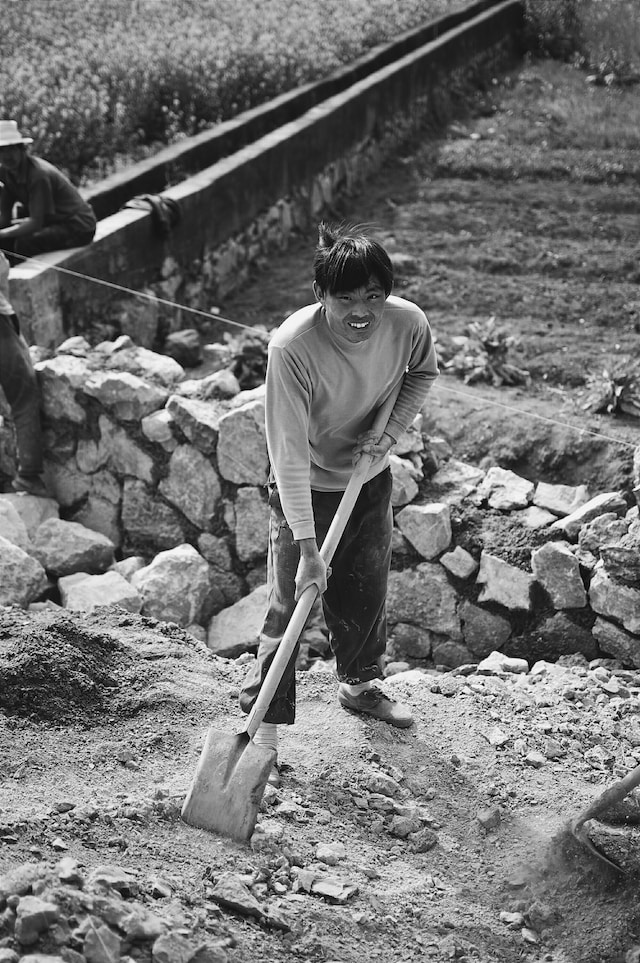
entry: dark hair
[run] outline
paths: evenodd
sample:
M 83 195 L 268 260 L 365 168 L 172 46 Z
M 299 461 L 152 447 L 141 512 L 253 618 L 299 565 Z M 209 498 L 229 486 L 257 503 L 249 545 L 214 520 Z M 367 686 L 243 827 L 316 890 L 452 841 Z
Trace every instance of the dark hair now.
M 331 226 L 322 221 L 318 229 L 318 242 L 314 259 L 315 282 L 322 291 L 331 294 L 342 291 L 351 291 L 365 286 L 373 276 L 382 286 L 387 297 L 390 293 L 393 285 L 393 268 L 389 257 L 382 245 L 358 231 Z

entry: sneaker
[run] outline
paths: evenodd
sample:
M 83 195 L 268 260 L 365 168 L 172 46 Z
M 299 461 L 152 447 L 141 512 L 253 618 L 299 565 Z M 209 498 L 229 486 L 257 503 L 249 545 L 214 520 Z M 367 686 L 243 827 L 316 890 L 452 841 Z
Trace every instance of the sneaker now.
M 14 491 L 29 494 L 38 497 L 46 498 L 50 496 L 46 486 L 41 477 L 37 475 L 18 475 L 12 482 L 12 487 Z
M 341 685 L 338 690 L 338 700 L 342 707 L 360 713 L 369 715 L 391 725 L 401 728 L 410 727 L 414 721 L 409 709 L 406 705 L 397 702 L 376 686 L 366 690 L 357 695 L 352 695 Z

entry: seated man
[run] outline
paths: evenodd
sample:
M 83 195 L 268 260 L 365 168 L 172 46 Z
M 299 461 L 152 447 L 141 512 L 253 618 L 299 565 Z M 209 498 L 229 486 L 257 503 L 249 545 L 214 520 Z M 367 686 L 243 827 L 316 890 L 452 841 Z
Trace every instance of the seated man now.
M 28 153 L 26 145 L 32 143 L 32 138 L 22 137 L 15 121 L 0 121 L 0 180 L 2 184 L 0 195 L 0 249 L 22 257 L 12 259 L 15 264 L 26 258 L 48 251 L 87 245 L 93 240 L 96 227 L 96 218 L 93 210 L 66 176 L 50 163 Z M 21 207 L 21 216 L 16 219 L 13 212 L 17 204 Z
M 13 490 L 47 498 L 48 492 L 42 476 L 43 466 L 43 448 L 40 417 L 40 400 L 36 373 L 33 367 L 28 346 L 21 334 L 18 319 L 9 300 L 9 263 L 5 256 L 0 252 L 0 386 L 10 407 L 15 427 L 18 458 L 18 474 L 12 483 Z

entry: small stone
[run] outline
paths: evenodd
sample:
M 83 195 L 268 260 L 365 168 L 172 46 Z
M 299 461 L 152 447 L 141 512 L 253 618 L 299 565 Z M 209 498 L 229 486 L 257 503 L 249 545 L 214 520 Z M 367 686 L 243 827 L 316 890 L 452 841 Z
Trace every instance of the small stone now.
M 533 768 L 541 768 L 547 761 L 545 756 L 540 752 L 534 750 L 528 753 L 525 757 L 525 764 Z
M 328 865 L 336 865 L 342 860 L 346 858 L 346 849 L 343 843 L 337 842 L 332 843 L 319 843 L 316 847 L 316 859 Z
M 477 817 L 478 821 L 482 827 L 486 831 L 497 828 L 500 824 L 501 820 L 501 815 L 499 807 L 495 806 L 478 811 Z

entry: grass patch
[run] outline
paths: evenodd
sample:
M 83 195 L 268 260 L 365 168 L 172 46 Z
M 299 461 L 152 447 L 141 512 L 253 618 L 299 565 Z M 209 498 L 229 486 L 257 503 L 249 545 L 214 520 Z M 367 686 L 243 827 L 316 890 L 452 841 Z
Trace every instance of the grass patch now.
M 379 44 L 393 39 L 404 31 L 464 6 L 464 0 L 394 0 L 392 16 L 387 0 L 129 0 L 22 0 L 3 4 L 0 37 L 0 116 L 13 118 L 35 140 L 34 151 L 68 172 L 76 182 L 104 176 L 116 167 L 119 155 L 138 160 L 162 146 L 195 134 L 305 82 L 321 78 Z

